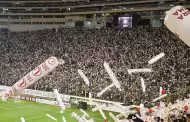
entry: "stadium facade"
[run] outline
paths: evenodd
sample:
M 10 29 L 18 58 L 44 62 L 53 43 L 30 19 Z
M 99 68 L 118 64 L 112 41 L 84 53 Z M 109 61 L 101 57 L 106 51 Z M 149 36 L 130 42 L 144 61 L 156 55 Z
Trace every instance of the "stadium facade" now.
M 133 26 L 146 24 L 147 25 L 151 25 L 155 27 L 163 26 L 163 22 L 162 20 L 164 16 L 165 11 L 166 11 L 175 5 L 180 4 L 185 4 L 188 9 L 190 6 L 185 1 L 167 0 L 162 1 L 158 0 L 150 1 L 152 0 L 129 1 L 125 2 L 125 0 L 119 1 L 121 0 L 115 1 L 98 1 L 76 0 L 55 0 L 57 1 L 49 0 L 43 0 L 38 1 L 34 0 L 22 0 L 18 1 L 9 0 L 5 1 L 0 1 L 1 6 L 0 11 L 1 11 L 0 16 L 0 26 L 1 30 L 20 31 L 36 30 L 57 28 L 62 27 L 74 27 L 78 26 L 92 28 L 100 28 L 105 27 L 116 26 L 120 25 L 118 21 L 119 17 L 132 17 L 131 22 Z M 133 27 L 128 25 L 126 26 Z

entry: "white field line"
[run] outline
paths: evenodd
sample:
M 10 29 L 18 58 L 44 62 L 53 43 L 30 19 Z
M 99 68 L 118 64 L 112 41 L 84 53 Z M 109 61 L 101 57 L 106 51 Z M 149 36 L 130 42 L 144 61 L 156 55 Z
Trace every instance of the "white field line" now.
M 22 106 L 14 108 L 15 109 L 30 108 L 35 108 L 47 110 L 51 110 L 47 108 L 46 108 L 42 106 L 43 107 L 38 106 L 40 107 L 31 105 L 25 105 L 27 106 Z
M 19 104 L 17 104 L 21 107 L 13 107 L 13 109 L 11 109 L 11 110 L 23 108 L 30 107 L 43 109 L 48 110 L 50 110 L 44 106 L 48 106 L 46 105 L 40 105 L 39 107 L 34 105 L 29 105 L 25 104 L 27 105 Z M 11 102 L 7 102 L 6 103 L 11 104 L 15 104 L 17 103 Z M 9 109 L 11 108 L 6 108 Z M 0 108 L 1 108 L 1 107 L 0 106 Z M 3 108 L 3 107 L 2 106 L 2 108 Z
M 0 107 L 0 109 L 12 110 L 14 109 L 4 107 Z
M 39 106 L 40 107 L 36 106 L 30 105 L 27 105 L 23 106 L 11 108 L 3 107 L 0 107 L 0 109 L 11 110 L 13 110 L 25 108 L 35 108 L 39 109 L 50 110 L 49 108 L 46 108 L 42 106 L 41 107 Z

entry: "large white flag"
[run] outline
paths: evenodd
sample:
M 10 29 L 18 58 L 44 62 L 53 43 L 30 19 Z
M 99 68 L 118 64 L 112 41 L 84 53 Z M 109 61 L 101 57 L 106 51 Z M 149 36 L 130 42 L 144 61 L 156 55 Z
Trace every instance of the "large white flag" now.
M 178 36 L 181 40 L 189 46 L 190 46 L 190 33 L 189 35 L 190 29 L 190 11 L 185 8 L 182 6 L 176 6 L 174 7 L 168 11 L 166 13 L 165 20 L 164 18 L 164 23 L 168 29 Z

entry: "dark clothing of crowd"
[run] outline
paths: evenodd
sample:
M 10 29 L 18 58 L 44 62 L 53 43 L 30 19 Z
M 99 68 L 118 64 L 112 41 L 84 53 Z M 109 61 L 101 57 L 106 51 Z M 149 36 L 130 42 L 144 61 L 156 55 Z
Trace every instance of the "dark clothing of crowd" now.
M 53 30 L 45 30 L 25 32 L 16 32 L 0 33 L 0 84 L 10 86 L 12 85 L 48 58 L 48 57 L 53 56 L 65 60 L 65 64 L 57 67 L 53 72 L 35 83 L 30 88 L 32 89 L 48 91 L 52 91 L 52 88 L 58 88 L 61 93 L 80 96 L 87 96 L 90 91 L 95 99 L 98 92 L 99 92 L 112 83 L 112 82 L 109 76 L 106 72 L 103 66 L 104 61 L 108 62 L 113 71 L 121 84 L 121 92 L 115 87 L 103 94 L 100 99 L 110 100 L 114 101 L 127 102 L 131 101 L 131 96 L 133 96 L 136 104 L 149 102 L 159 96 L 159 90 L 161 86 L 168 94 L 176 92 L 186 88 L 190 85 L 189 78 L 190 80 L 190 48 L 179 39 L 166 28 L 139 27 L 130 29 L 112 28 L 94 29 L 80 28 L 59 28 L 58 31 Z M 126 69 L 132 69 L 134 68 L 152 68 L 153 72 L 151 73 L 141 73 L 129 75 Z M 162 52 L 166 53 L 164 57 L 150 66 L 147 61 Z M 86 86 L 83 80 L 78 74 L 77 69 L 81 69 L 88 78 L 90 82 L 90 87 Z M 140 81 L 141 76 L 145 79 L 146 91 L 144 94 L 142 91 Z M 184 93 L 176 97 L 187 97 L 189 93 Z

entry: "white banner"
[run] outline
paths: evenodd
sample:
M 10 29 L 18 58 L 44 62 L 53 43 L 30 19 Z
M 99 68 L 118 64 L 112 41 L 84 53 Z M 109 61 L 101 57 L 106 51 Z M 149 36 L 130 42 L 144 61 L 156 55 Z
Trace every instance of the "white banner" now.
M 53 105 L 57 105 L 57 101 L 53 101 L 42 99 L 37 98 L 36 101 L 37 102 L 45 104 Z
M 20 92 L 25 91 L 23 90 L 27 88 L 37 81 L 49 73 L 59 65 L 60 63 L 57 58 L 52 56 L 53 57 L 48 58 L 48 59 L 38 66 L 33 70 L 26 75 L 13 85 L 11 89 L 10 89 L 8 94 L 9 98 L 11 96 L 15 96 L 16 94 L 20 94 Z
M 24 94 L 29 94 L 30 95 L 44 97 L 51 98 L 55 98 L 55 94 L 52 92 L 41 91 L 28 89 L 25 89 Z M 70 101 L 70 97 L 71 96 L 67 95 L 60 94 L 61 97 L 63 101 Z
M 50 105 L 54 105 L 59 106 L 57 101 L 54 101 L 42 99 L 36 98 L 36 102 Z M 70 108 L 71 107 L 70 103 L 63 103 L 66 108 Z
M 190 23 L 189 25 L 190 19 L 190 11 L 182 6 L 176 6 L 170 9 L 170 10 L 166 12 L 166 17 L 165 15 L 164 23 L 169 30 L 171 31 L 177 36 L 185 43 L 189 46 L 190 46 L 190 33 L 189 35 L 190 27 Z

